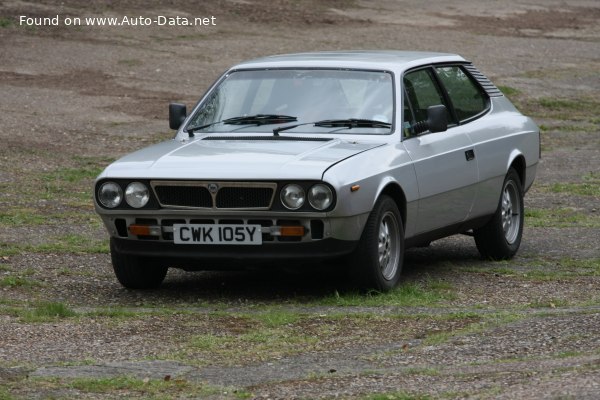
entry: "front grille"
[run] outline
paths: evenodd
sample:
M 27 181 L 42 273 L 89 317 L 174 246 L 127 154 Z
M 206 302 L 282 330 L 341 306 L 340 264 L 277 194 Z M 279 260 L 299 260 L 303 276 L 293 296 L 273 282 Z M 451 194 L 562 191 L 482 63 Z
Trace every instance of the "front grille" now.
M 210 193 L 206 187 L 196 186 L 184 186 L 156 185 L 154 189 L 160 203 L 165 206 L 191 207 L 206 208 L 212 208 L 212 199 Z
M 151 185 L 161 206 L 165 207 L 182 208 L 240 209 L 259 210 L 268 210 L 271 206 L 277 185 L 276 183 L 220 182 L 167 181 L 152 181 Z
M 249 187 L 225 187 L 218 191 L 216 198 L 216 207 L 221 209 L 234 208 L 266 208 L 270 205 L 273 194 L 273 188 Z

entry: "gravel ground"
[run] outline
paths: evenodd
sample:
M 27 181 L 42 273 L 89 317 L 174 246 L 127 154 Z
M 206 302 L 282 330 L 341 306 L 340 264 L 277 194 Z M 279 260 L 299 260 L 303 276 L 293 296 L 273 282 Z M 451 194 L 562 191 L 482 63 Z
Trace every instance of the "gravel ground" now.
M 593 0 L 543 0 L 492 2 L 453 0 L 441 4 L 415 1 L 319 1 L 209 0 L 192 6 L 180 0 L 90 3 L 77 0 L 31 2 L 4 0 L 0 6 L 0 220 L 0 398 L 122 397 L 279 398 L 366 398 L 377 393 L 389 398 L 600 398 L 600 198 L 600 123 L 597 112 L 600 102 L 600 6 Z M 529 213 L 521 250 L 515 259 L 505 263 L 482 262 L 470 237 L 454 236 L 407 252 L 403 282 L 438 297 L 405 305 L 399 296 L 342 301 L 352 296 L 336 272 L 318 266 L 303 274 L 274 271 L 187 273 L 171 269 L 161 289 L 142 293 L 121 288 L 112 274 L 106 236 L 89 199 L 94 172 L 120 155 L 171 136 L 166 126 L 166 104 L 172 100 L 192 104 L 225 68 L 241 60 L 274 53 L 351 48 L 411 49 L 456 52 L 471 60 L 496 83 L 516 90 L 511 96 L 519 107 L 535 116 L 542 128 L 543 157 L 536 182 L 525 200 Z M 215 27 L 21 27 L 18 16 L 59 16 L 216 15 Z M 81 386 L 81 379 L 122 378 L 163 381 L 165 393 L 115 384 L 106 390 Z M 64 304 L 72 314 L 59 317 L 40 315 L 41 304 Z

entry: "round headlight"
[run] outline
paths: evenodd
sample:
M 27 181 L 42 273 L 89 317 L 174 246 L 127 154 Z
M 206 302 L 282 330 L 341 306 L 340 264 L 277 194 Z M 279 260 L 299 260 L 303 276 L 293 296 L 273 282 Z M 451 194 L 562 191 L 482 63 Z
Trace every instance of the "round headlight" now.
M 282 189 L 280 194 L 280 198 L 284 206 L 289 209 L 294 210 L 299 209 L 304 204 L 305 200 L 305 194 L 304 189 L 300 186 L 296 184 L 288 184 Z
M 333 201 L 333 195 L 331 189 L 327 186 L 323 184 L 316 184 L 310 188 L 308 195 L 308 200 L 310 205 L 317 210 L 321 211 L 326 209 L 330 207 Z
M 123 193 L 121 187 L 117 184 L 113 182 L 107 182 L 102 184 L 98 191 L 98 199 L 101 204 L 105 207 L 110 208 L 114 208 L 120 205 L 122 201 L 123 197 Z
M 128 205 L 134 208 L 142 208 L 148 203 L 150 196 L 148 188 L 143 183 L 137 182 L 132 182 L 126 187 L 125 194 L 125 199 Z

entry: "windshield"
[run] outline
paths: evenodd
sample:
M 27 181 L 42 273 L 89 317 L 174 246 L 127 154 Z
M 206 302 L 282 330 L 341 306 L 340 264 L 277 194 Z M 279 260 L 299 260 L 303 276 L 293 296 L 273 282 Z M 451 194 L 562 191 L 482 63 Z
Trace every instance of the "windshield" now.
M 392 132 L 391 124 L 393 120 L 394 106 L 392 77 L 390 73 L 381 71 L 281 69 L 279 70 L 256 70 L 232 72 L 214 88 L 191 119 L 186 128 L 197 132 L 272 132 L 274 128 L 273 123 L 265 123 L 264 116 L 283 116 L 290 118 L 289 122 L 276 117 L 275 123 L 284 127 L 290 125 L 286 132 L 305 133 L 319 133 L 388 134 Z M 346 124 L 333 125 L 321 124 L 315 126 L 313 122 L 328 120 L 350 120 L 357 119 L 384 122 L 358 125 Z M 263 123 L 255 123 L 258 115 Z M 232 118 L 237 121 L 234 125 L 230 123 Z

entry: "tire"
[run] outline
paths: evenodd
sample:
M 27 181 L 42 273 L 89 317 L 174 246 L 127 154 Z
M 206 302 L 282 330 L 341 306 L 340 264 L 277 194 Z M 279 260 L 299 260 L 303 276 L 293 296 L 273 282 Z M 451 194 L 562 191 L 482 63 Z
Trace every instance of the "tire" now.
M 130 289 L 148 289 L 157 288 L 163 281 L 169 268 L 158 265 L 149 258 L 123 254 L 118 251 L 114 243 L 114 239 L 111 238 L 110 244 L 111 256 L 114 271 L 117 278 L 121 285 Z
M 374 290 L 382 292 L 388 291 L 396 287 L 400 279 L 404 254 L 404 229 L 400 213 L 394 200 L 388 196 L 382 195 L 376 203 L 368 219 L 353 258 L 352 272 L 355 283 L 361 290 Z
M 483 258 L 494 260 L 504 260 L 512 258 L 518 250 L 521 242 L 524 220 L 524 211 L 523 190 L 520 178 L 516 170 L 510 168 L 505 178 L 503 185 L 497 210 L 490 220 L 481 228 L 474 230 L 474 237 L 477 248 Z

